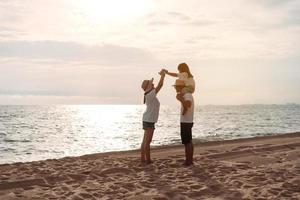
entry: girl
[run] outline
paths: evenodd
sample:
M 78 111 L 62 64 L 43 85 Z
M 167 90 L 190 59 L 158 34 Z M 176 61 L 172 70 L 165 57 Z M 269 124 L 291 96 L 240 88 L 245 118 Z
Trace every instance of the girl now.
M 164 70 L 166 73 L 167 74 L 174 77 L 178 77 L 178 79 L 183 81 L 185 85 L 185 87 L 179 92 L 178 93 L 179 96 L 183 97 L 184 94 L 189 93 L 194 93 L 195 89 L 195 82 L 192 74 L 191 73 L 189 68 L 187 64 L 186 63 L 182 63 L 178 65 L 178 69 L 179 73 L 175 73 L 169 72 L 168 71 L 164 69 Z M 186 113 L 187 109 L 184 107 L 182 114 L 183 115 Z
M 166 73 L 167 74 L 174 77 L 178 77 L 179 79 L 184 81 L 185 85 L 185 86 L 181 92 L 182 94 L 189 93 L 194 93 L 195 89 L 195 82 L 188 66 L 186 63 L 182 63 L 178 65 L 178 69 L 179 73 L 175 73 L 169 72 L 166 70 L 165 69 Z
M 161 77 L 157 87 L 154 87 L 153 81 L 153 77 L 151 80 L 145 80 L 143 81 L 141 86 L 145 93 L 144 94 L 144 104 L 146 104 L 146 109 L 143 115 L 143 123 L 144 135 L 143 140 L 141 146 L 141 162 L 145 162 L 148 164 L 152 163 L 152 161 L 150 155 L 150 143 L 151 143 L 155 127 L 155 123 L 156 123 L 158 119 L 160 103 L 156 96 L 157 94 L 160 90 L 162 88 L 165 76 L 165 71 L 163 70 L 159 73 Z

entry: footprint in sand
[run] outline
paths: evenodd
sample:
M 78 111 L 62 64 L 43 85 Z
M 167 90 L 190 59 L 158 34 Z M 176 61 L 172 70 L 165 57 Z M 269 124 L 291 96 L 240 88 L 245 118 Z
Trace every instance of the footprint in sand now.
M 118 174 L 116 173 L 127 174 L 132 173 L 132 171 L 130 169 L 126 168 L 116 167 L 118 168 L 110 168 L 102 170 L 100 174 L 104 176 L 111 174 Z
M 277 195 L 283 190 L 279 188 L 272 188 L 267 191 L 273 195 Z
M 230 183 L 235 187 L 239 188 L 244 185 L 241 181 L 240 181 L 235 180 Z
M 242 199 L 242 195 L 243 197 L 242 193 L 241 193 L 238 191 L 230 190 L 225 192 L 227 193 L 224 197 L 224 199 L 237 200 L 238 200 Z
M 238 146 L 240 147 L 233 148 L 232 151 L 242 150 L 245 149 L 250 149 L 255 147 L 252 146 Z
M 218 150 L 213 149 L 209 150 L 206 150 L 207 153 L 219 153 L 221 151 Z

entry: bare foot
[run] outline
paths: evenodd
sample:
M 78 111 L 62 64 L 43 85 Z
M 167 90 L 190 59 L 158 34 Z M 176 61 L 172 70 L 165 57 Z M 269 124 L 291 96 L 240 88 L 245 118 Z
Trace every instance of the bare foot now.
M 154 162 L 152 160 L 148 160 L 147 159 L 146 164 L 150 164 Z
M 193 162 L 184 162 L 183 165 L 186 166 L 190 166 L 194 164 Z

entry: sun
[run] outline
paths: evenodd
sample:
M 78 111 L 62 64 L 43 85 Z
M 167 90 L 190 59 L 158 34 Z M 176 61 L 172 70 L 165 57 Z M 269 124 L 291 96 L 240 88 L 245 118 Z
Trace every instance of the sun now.
M 146 14 L 150 11 L 153 6 L 153 0 L 73 0 L 69 1 L 73 6 L 82 16 L 86 17 L 89 21 L 94 23 L 106 21 L 113 21 L 117 20 L 120 21 L 130 19 L 141 16 Z

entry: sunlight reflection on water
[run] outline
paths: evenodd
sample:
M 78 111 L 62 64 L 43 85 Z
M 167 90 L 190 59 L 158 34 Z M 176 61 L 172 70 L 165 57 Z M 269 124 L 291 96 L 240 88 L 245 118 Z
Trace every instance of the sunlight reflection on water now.
M 59 157 L 80 155 L 101 152 L 138 149 L 143 135 L 141 120 L 145 107 L 138 105 L 73 105 L 71 106 L 0 106 L 0 163 L 6 163 L 20 161 L 28 161 Z M 196 140 L 216 140 L 251 137 L 268 134 L 294 132 L 300 130 L 300 105 L 255 105 L 233 106 L 201 106 L 196 108 L 195 113 L 195 123 L 193 129 L 193 138 Z M 161 106 L 160 115 L 153 138 L 153 146 L 176 144 L 180 144 L 178 107 Z

